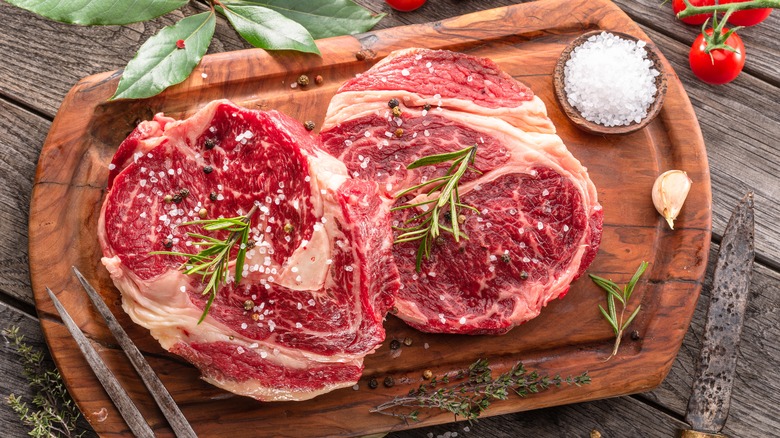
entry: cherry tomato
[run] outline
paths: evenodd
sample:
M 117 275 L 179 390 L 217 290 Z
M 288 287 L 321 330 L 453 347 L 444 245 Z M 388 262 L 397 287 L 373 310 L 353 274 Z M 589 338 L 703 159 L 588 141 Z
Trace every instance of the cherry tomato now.
M 709 43 L 703 34 L 699 34 L 692 46 L 689 55 L 690 66 L 694 74 L 704 82 L 715 85 L 725 84 L 735 79 L 743 69 L 745 61 L 745 48 L 741 39 L 736 33 L 732 33 L 724 43 L 734 48 L 735 52 L 719 48 L 706 52 Z M 707 29 L 707 35 L 711 37 L 713 29 Z M 723 28 L 721 33 L 726 35 L 727 29 Z
M 681 21 L 687 24 L 699 25 L 703 24 L 708 18 L 712 17 L 712 14 L 698 14 L 700 15 L 695 15 L 681 19 Z M 673 11 L 675 15 L 685 9 L 686 7 L 684 0 L 673 0 L 672 5 Z M 711 6 L 715 4 L 715 0 L 688 0 L 694 6 Z
M 765 20 L 769 16 L 772 11 L 772 8 L 763 8 L 759 9 L 751 9 L 733 12 L 727 21 L 736 26 L 753 26 Z M 749 0 L 720 0 L 720 4 L 737 3 Z
M 388 5 L 395 9 L 399 11 L 407 12 L 412 11 L 419 8 L 424 4 L 426 0 L 385 0 Z

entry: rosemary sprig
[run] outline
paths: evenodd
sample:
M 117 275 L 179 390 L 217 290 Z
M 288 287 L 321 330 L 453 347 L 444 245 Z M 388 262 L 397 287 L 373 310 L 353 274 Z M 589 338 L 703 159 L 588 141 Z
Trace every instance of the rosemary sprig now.
M 560 387 L 563 383 L 580 386 L 592 382 L 587 372 L 575 377 L 568 377 L 540 375 L 537 371 L 528 372 L 520 361 L 512 369 L 493 379 L 488 359 L 480 359 L 469 366 L 468 370 L 463 370 L 450 374 L 446 374 L 441 378 L 434 377 L 427 383 L 422 384 L 417 388 L 412 390 L 405 396 L 397 397 L 370 410 L 370 412 L 401 418 L 407 420 L 417 421 L 421 408 L 435 408 L 453 413 L 456 418 L 460 417 L 473 421 L 496 400 L 505 400 L 513 393 L 521 397 L 544 391 L 552 387 Z M 407 412 L 398 412 L 398 408 L 409 408 L 414 410 Z
M 648 266 L 648 263 L 643 261 L 631 279 L 622 289 L 615 283 L 611 281 L 589 273 L 590 278 L 599 286 L 607 292 L 607 311 L 599 304 L 599 308 L 602 314 L 610 324 L 615 334 L 616 339 L 612 353 L 606 360 L 610 359 L 616 355 L 618 351 L 622 337 L 626 329 L 635 318 L 641 309 L 641 305 L 638 305 L 628 318 L 624 320 L 627 307 L 637 282 Z M 616 311 L 615 299 L 621 303 L 621 308 L 619 318 Z
M 239 283 L 243 274 L 243 267 L 248 245 L 251 218 L 258 209 L 255 204 L 246 215 L 230 218 L 223 218 L 200 220 L 186 222 L 180 225 L 201 225 L 202 229 L 207 232 L 227 231 L 231 234 L 224 240 L 198 233 L 186 233 L 191 237 L 201 240 L 192 244 L 202 248 L 200 252 L 193 254 L 175 251 L 155 251 L 150 254 L 159 254 L 186 257 L 187 261 L 181 267 L 187 275 L 199 274 L 206 285 L 202 293 L 204 295 L 208 294 L 209 298 L 198 322 L 199 325 L 206 317 L 215 298 L 220 285 L 226 283 L 229 271 L 230 253 L 235 245 L 239 244 L 235 264 L 234 283 Z
M 29 435 L 35 437 L 44 437 L 48 438 L 61 437 L 73 438 L 83 436 L 86 432 L 79 423 L 80 413 L 64 386 L 60 373 L 54 368 L 47 366 L 44 353 L 35 349 L 24 341 L 24 336 L 19 333 L 19 327 L 14 326 L 3 329 L 2 334 L 14 347 L 22 360 L 24 374 L 34 395 L 29 404 L 20 397 L 10 394 L 5 401 L 19 417 L 23 424 L 31 428 Z
M 458 186 L 461 179 L 469 169 L 479 173 L 472 165 L 476 156 L 477 144 L 458 151 L 427 156 L 419 159 L 409 164 L 406 169 L 412 169 L 449 162 L 452 162 L 445 175 L 421 183 L 406 189 L 396 194 L 396 199 L 425 187 L 433 185 L 426 194 L 429 199 L 421 202 L 404 204 L 390 209 L 394 211 L 421 207 L 424 211 L 411 217 L 405 221 L 404 225 L 416 222 L 415 226 L 393 227 L 402 232 L 393 243 L 420 241 L 416 256 L 416 271 L 420 272 L 423 257 L 429 258 L 432 244 L 439 236 L 443 230 L 453 235 L 456 242 L 461 238 L 468 238 L 459 227 L 458 216 L 461 208 L 467 208 L 479 213 L 478 209 L 460 202 Z M 439 217 L 445 212 L 449 212 L 450 226 L 443 224 Z

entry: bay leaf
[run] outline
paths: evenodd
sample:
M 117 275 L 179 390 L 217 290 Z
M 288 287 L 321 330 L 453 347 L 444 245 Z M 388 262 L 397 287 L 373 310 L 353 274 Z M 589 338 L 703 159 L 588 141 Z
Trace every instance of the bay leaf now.
M 172 26 L 167 26 L 151 37 L 141 46 L 136 55 L 128 64 L 124 71 L 117 90 L 110 100 L 142 98 L 154 96 L 170 86 L 182 82 L 187 78 L 206 52 L 213 36 L 216 24 L 215 14 L 213 10 L 184 18 Z M 180 39 L 183 43 L 181 48 L 176 44 Z
M 223 2 L 220 9 L 243 38 L 256 47 L 268 50 L 295 50 L 303 52 L 320 54 L 316 46 L 312 37 L 303 26 L 268 8 L 252 4 L 238 4 Z
M 309 0 L 305 1 L 273 0 L 236 0 L 222 3 L 238 5 L 242 4 L 264 6 L 281 14 L 305 27 L 314 39 L 353 34 L 369 31 L 386 14 L 374 14 L 367 9 L 358 5 L 351 0 Z

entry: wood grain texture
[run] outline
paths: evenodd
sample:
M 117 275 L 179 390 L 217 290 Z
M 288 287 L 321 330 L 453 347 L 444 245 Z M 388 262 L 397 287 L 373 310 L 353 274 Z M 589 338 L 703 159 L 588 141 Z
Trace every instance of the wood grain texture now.
M 199 434 L 212 435 L 230 430 L 235 435 L 349 435 L 409 427 L 390 418 L 367 414 L 367 408 L 406 391 L 420 381 L 420 371 L 429 367 L 438 373 L 466 367 L 482 353 L 489 355 L 497 372 L 507 369 L 519 359 L 538 369 L 574 376 L 587 368 L 595 382 L 586 389 L 567 387 L 530 398 L 497 403 L 489 413 L 493 415 L 649 390 L 667 374 L 688 325 L 703 276 L 709 244 L 710 205 L 709 172 L 693 111 L 679 81 L 671 81 L 663 112 L 647 129 L 620 138 L 591 136 L 571 126 L 553 101 L 550 74 L 562 48 L 582 31 L 593 28 L 616 29 L 647 38 L 621 11 L 607 1 L 554 2 L 544 1 L 507 9 L 491 10 L 442 22 L 319 41 L 322 58 L 299 54 L 269 55 L 261 50 L 207 56 L 190 79 L 156 98 L 130 102 L 106 102 L 118 78 L 110 73 L 85 78 L 64 100 L 40 157 L 30 216 L 31 274 L 40 314 L 52 314 L 51 303 L 38 292 L 47 284 L 55 291 L 84 331 L 101 347 L 102 354 L 156 430 L 165 436 L 171 432 L 66 269 L 74 264 L 102 291 L 115 315 L 144 352 Z M 331 96 L 342 81 L 362 71 L 394 49 L 420 44 L 490 57 L 541 95 L 566 144 L 589 168 L 606 211 L 602 249 L 590 271 L 625 283 L 641 260 L 652 261 L 640 298 L 645 309 L 634 323 L 643 338 L 625 344 L 622 355 L 604 364 L 612 343 L 611 332 L 600 320 L 596 305 L 603 300 L 603 292 L 587 281 L 576 282 L 567 298 L 550 305 L 543 315 L 502 337 L 468 337 L 424 335 L 391 318 L 387 323 L 388 339 L 412 336 L 415 343 L 395 359 L 386 345 L 367 359 L 365 376 L 358 391 L 339 390 L 308 402 L 262 404 L 230 395 L 197 380 L 196 370 L 162 351 L 145 330 L 132 324 L 119 307 L 119 296 L 99 262 L 95 228 L 110 159 L 117 145 L 137 121 L 160 111 L 176 117 L 187 115 L 214 98 L 227 97 L 247 107 L 280 109 L 302 121 L 313 118 L 319 122 Z M 60 324 L 44 318 L 43 329 L 53 353 L 75 398 L 101 435 L 122 435 L 127 430 L 73 346 L 73 341 Z M 701 183 L 695 186 L 675 232 L 668 231 L 646 195 L 660 169 L 682 167 Z M 300 73 L 322 73 L 327 84 L 305 90 L 291 90 L 289 85 Z M 391 389 L 371 391 L 365 387 L 368 377 L 392 375 L 401 383 Z M 451 421 L 449 414 L 427 415 L 421 425 Z M 369 49 L 376 55 L 367 61 L 357 61 L 355 52 Z M 99 423 L 94 413 L 106 407 L 109 416 Z M 562 317 L 568 320 L 558 331 L 548 328 Z M 301 430 L 302 423 L 316 426 Z M 630 168 L 632 173 L 615 171 Z
M 0 98 L 0 166 L 0 233 L 3 237 L 0 241 L 0 291 L 26 304 L 33 305 L 29 282 L 27 225 L 30 199 L 38 154 L 50 125 L 48 121 L 15 106 Z
M 18 416 L 5 401 L 11 395 L 21 398 L 29 406 L 34 395 L 24 374 L 24 367 L 23 360 L 13 345 L 4 336 L 0 336 L 0 355 L 3 359 L 0 363 L 0 375 L 4 377 L 0 388 L 0 428 L 3 437 L 21 437 L 26 436 L 30 429 L 20 421 Z M 0 331 L 14 327 L 18 328 L 25 344 L 40 352 L 44 352 L 44 362 L 47 369 L 53 369 L 54 365 L 47 351 L 39 321 L 35 318 L 1 302 L 0 305 Z M 87 422 L 82 419 L 78 422 L 76 433 L 81 432 L 88 434 L 93 433 Z
M 698 33 L 697 28 L 676 21 L 659 19 L 658 4 L 652 0 L 626 1 L 617 0 L 618 4 L 635 20 L 645 25 L 645 29 L 652 39 L 659 45 L 686 87 L 700 122 L 712 171 L 713 201 L 713 233 L 721 235 L 730 215 L 729 205 L 734 205 L 745 192 L 753 190 L 756 196 L 756 251 L 760 260 L 772 260 L 775 267 L 780 266 L 780 241 L 777 237 L 777 226 L 780 222 L 780 180 L 777 175 L 780 164 L 780 156 L 777 152 L 780 136 L 780 113 L 778 109 L 777 88 L 780 83 L 780 60 L 777 55 L 777 30 L 780 26 L 780 14 L 776 11 L 761 25 L 743 29 L 740 33 L 746 45 L 747 59 L 744 73 L 731 83 L 723 86 L 711 86 L 698 81 L 690 71 L 688 60 L 690 45 Z M 663 13 L 671 14 L 670 3 L 663 6 Z
M 170 25 L 187 15 L 191 15 L 205 9 L 204 5 L 193 2 L 181 9 L 151 21 L 123 26 L 99 26 L 85 27 L 69 25 L 48 20 L 0 1 L 1 28 L 3 37 L 0 42 L 0 93 L 16 101 L 20 101 L 53 118 L 63 98 L 74 84 L 86 76 L 104 71 L 123 68 L 133 57 L 138 48 L 149 38 L 165 26 Z M 229 27 L 224 19 L 219 17 L 214 42 L 209 49 L 210 53 L 241 49 L 250 47 Z M 73 50 L 80 47 L 88 50 Z
M 776 366 L 780 361 L 780 304 L 777 299 L 780 295 L 780 273 L 756 264 L 753 276 L 739 351 L 735 383 L 733 388 L 731 412 L 723 432 L 732 437 L 773 436 L 780 427 L 780 421 L 776 415 L 780 398 L 780 369 Z M 678 354 L 675 365 L 660 387 L 642 396 L 677 413 L 681 416 L 685 413 L 695 370 L 695 365 L 701 345 L 707 306 L 712 286 L 708 282 L 703 288 L 701 298 L 697 305 L 691 327 Z M 718 246 L 713 245 L 709 259 L 707 278 L 712 278 Z
M 746 62 L 744 70 L 746 75 L 756 77 L 775 86 L 780 85 L 780 78 L 777 74 L 778 70 L 777 47 L 777 30 L 780 26 L 780 14 L 776 10 L 760 25 L 744 28 L 738 32 L 746 46 Z M 700 26 L 686 25 L 673 17 L 671 2 L 658 2 L 654 0 L 615 0 L 616 4 L 642 26 L 667 35 L 681 42 L 683 46 L 689 48 L 693 41 L 700 32 Z M 729 93 L 728 87 L 711 87 L 715 93 Z

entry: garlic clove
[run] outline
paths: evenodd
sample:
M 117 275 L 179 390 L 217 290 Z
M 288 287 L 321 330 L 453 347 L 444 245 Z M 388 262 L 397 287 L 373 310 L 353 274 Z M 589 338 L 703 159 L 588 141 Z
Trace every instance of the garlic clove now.
M 689 192 L 692 182 L 685 171 L 679 170 L 670 170 L 661 174 L 656 180 L 652 189 L 652 197 L 653 203 L 658 212 L 665 218 L 671 229 L 674 229 L 674 221 L 677 217 Z

